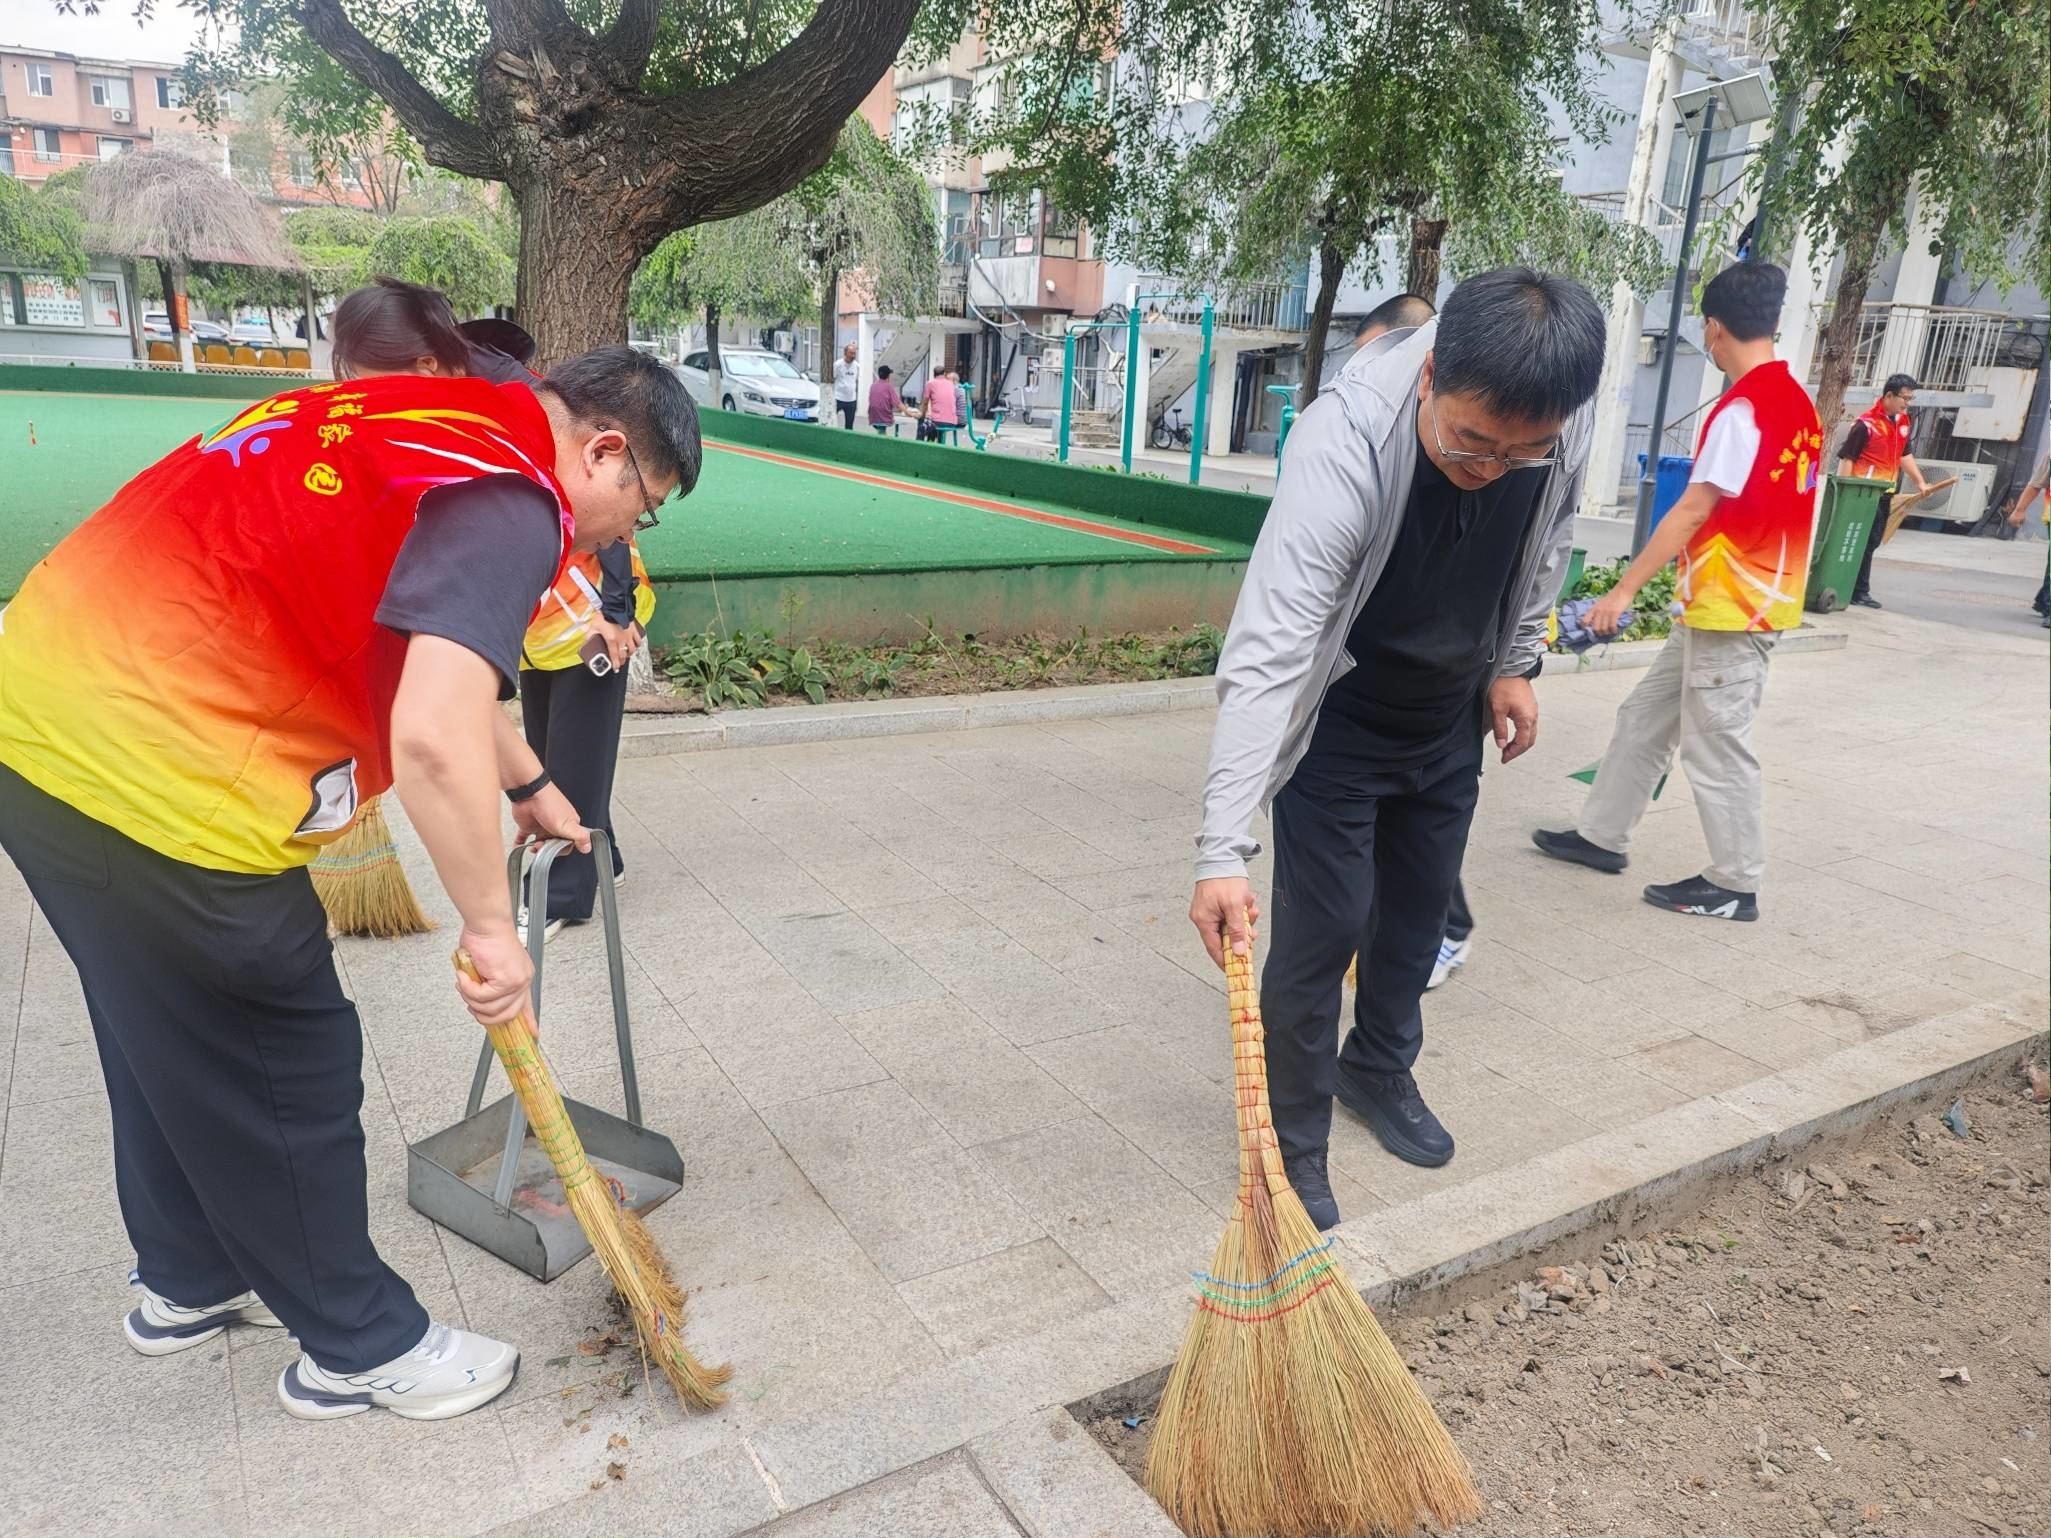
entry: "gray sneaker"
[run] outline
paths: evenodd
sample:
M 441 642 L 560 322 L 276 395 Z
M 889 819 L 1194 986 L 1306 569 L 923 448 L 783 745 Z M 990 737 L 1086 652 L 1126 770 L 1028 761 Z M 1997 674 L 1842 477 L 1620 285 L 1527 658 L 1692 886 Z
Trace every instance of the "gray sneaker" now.
M 278 1383 L 278 1396 L 286 1412 L 300 1419 L 324 1421 L 382 1407 L 408 1419 L 433 1420 L 457 1416 L 486 1404 L 510 1387 L 518 1367 L 519 1353 L 512 1345 L 433 1322 L 414 1349 L 370 1371 L 352 1374 L 329 1373 L 305 1354 L 284 1369 Z
M 268 1327 L 281 1327 L 282 1323 L 252 1291 L 207 1307 L 189 1308 L 176 1304 L 147 1288 L 137 1279 L 132 1284 L 142 1300 L 124 1319 L 123 1330 L 130 1345 L 141 1354 L 158 1357 L 182 1351 L 217 1337 L 233 1322 Z

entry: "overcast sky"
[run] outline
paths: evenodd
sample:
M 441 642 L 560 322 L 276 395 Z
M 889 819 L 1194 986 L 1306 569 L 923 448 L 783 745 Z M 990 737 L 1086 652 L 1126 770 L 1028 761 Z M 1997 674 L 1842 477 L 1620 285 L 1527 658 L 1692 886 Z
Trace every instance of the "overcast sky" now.
M 134 19 L 131 0 L 107 0 L 98 16 L 61 15 L 49 0 L 0 0 L 0 45 L 10 44 L 103 58 L 180 62 L 198 31 L 199 20 L 172 0 L 158 0 L 156 17 L 139 27 Z

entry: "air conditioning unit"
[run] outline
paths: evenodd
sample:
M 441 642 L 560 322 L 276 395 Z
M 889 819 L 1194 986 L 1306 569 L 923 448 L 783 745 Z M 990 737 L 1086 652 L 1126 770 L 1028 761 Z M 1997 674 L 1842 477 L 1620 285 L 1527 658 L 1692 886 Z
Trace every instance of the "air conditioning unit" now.
M 1909 516 L 1930 518 L 1966 525 L 1976 525 L 1986 512 L 1994 483 L 1998 476 L 1998 466 L 1986 463 L 1932 460 L 1917 458 L 1927 481 L 1933 484 L 1953 476 L 1959 477 L 1955 484 L 1917 501 L 1909 510 Z
M 112 121 L 117 124 L 127 124 L 132 122 L 132 109 L 125 107 L 114 107 L 109 110 Z

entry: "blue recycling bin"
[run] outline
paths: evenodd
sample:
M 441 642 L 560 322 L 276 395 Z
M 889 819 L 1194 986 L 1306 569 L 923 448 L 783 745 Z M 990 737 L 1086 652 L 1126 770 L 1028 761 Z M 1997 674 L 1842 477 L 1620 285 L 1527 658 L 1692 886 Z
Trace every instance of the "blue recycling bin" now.
M 1655 480 L 1655 489 L 1648 534 L 1685 493 L 1694 461 L 1691 456 L 1661 455 Z M 1637 458 L 1639 474 L 1642 479 L 1647 457 L 1641 453 Z

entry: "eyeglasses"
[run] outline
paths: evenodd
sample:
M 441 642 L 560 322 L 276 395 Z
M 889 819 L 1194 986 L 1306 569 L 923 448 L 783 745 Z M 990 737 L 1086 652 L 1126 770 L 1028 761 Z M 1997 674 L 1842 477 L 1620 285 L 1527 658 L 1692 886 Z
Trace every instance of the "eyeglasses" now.
M 1489 452 L 1478 452 L 1448 449 L 1444 444 L 1436 416 L 1435 396 L 1427 397 L 1424 404 L 1431 408 L 1431 420 L 1435 444 L 1441 457 L 1449 463 L 1474 465 L 1498 464 L 1508 471 L 1547 468 L 1558 461 L 1557 451 L 1542 457 L 1531 458 L 1506 456 Z
M 640 495 L 644 505 L 642 513 L 633 525 L 633 532 L 645 532 L 660 526 L 656 510 L 661 504 L 651 499 L 646 481 L 630 443 L 625 442 L 623 437 L 623 446 L 635 475 Z

